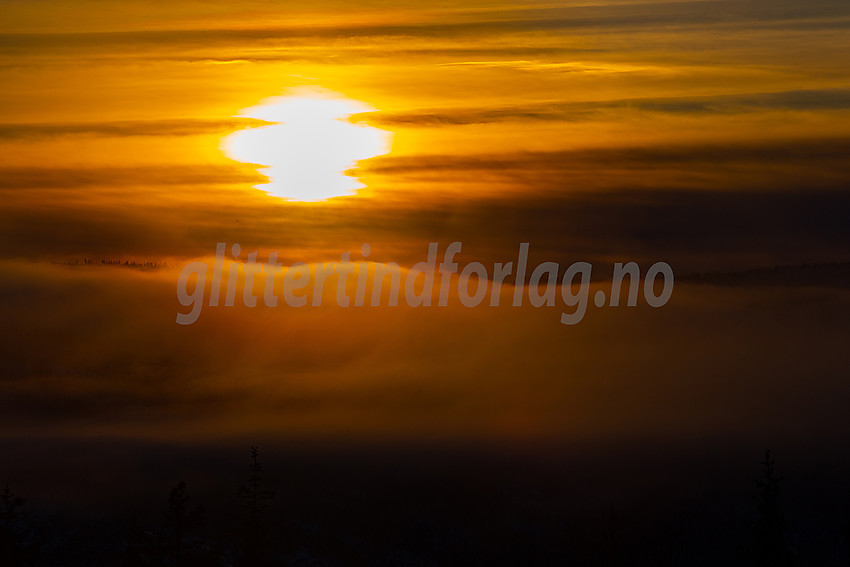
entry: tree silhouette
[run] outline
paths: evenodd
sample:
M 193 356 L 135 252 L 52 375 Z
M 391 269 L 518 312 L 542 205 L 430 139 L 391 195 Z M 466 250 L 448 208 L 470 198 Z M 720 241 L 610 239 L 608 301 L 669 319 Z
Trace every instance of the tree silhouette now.
M 850 519 L 847 519 L 843 525 L 843 537 L 845 557 L 845 564 L 850 567 Z
M 245 513 L 245 522 L 243 528 L 243 551 L 241 564 L 249 566 L 262 565 L 266 557 L 267 539 L 267 524 L 266 513 L 269 501 L 274 497 L 274 493 L 264 487 L 262 479 L 262 466 L 259 460 L 259 449 L 253 445 L 250 450 L 251 459 L 247 484 L 239 486 L 238 496 L 242 501 Z
M 756 485 L 759 491 L 756 500 L 758 507 L 758 517 L 754 526 L 755 539 L 753 553 L 753 563 L 759 567 L 786 567 L 793 564 L 793 556 L 786 543 L 786 535 L 788 524 L 780 505 L 780 486 L 782 479 L 776 476 L 775 467 L 775 461 L 771 455 L 771 451 L 766 449 L 762 463 L 762 478 L 756 481 Z
M 189 499 L 185 482 L 182 481 L 171 489 L 168 501 L 168 508 L 164 514 L 167 542 L 167 555 L 170 559 L 172 564 L 180 564 L 184 554 L 184 545 L 186 538 L 193 534 L 196 529 L 201 525 L 202 511 L 199 507 L 189 512 L 187 504 Z
M 0 498 L 0 556 L 3 560 L 3 565 L 15 566 L 23 564 L 24 544 L 23 527 L 21 526 L 20 509 L 26 504 L 26 498 L 13 494 L 7 482 Z

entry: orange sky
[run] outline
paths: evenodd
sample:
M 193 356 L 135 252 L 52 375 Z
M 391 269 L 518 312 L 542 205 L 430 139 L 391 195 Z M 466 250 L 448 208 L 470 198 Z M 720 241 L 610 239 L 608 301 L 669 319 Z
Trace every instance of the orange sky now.
M 264 429 L 299 435 L 554 436 L 716 434 L 786 427 L 789 411 L 827 431 L 839 417 L 835 402 L 847 389 L 832 374 L 845 366 L 847 291 L 780 285 L 772 288 L 681 285 L 665 309 L 595 310 L 576 328 L 562 328 L 555 309 L 342 310 L 338 308 L 210 310 L 191 328 L 177 328 L 174 287 L 181 265 L 214 254 L 216 242 L 240 243 L 245 251 L 279 252 L 282 263 L 333 261 L 369 242 L 373 260 L 409 265 L 424 259 L 429 242 L 464 242 L 459 262 L 510 262 L 520 242 L 530 242 L 534 261 L 593 262 L 603 273 L 614 261 L 670 262 L 677 274 L 847 260 L 850 135 L 849 9 L 846 2 L 734 1 L 507 3 L 467 2 L 462 9 L 419 2 L 316 2 L 283 8 L 268 2 L 48 2 L 5 2 L 0 25 L 0 298 L 5 318 L 0 403 L 4 435 L 47 433 L 71 427 L 80 432 L 157 435 L 176 430 L 190 436 Z M 232 161 L 219 149 L 224 136 L 258 123 L 238 116 L 242 110 L 302 86 L 330 90 L 375 108 L 349 119 L 393 133 L 391 152 L 359 163 L 350 173 L 367 186 L 357 194 L 319 203 L 288 202 L 254 188 L 265 180 L 253 165 Z M 168 263 L 155 271 L 66 265 L 86 258 Z M 772 394 L 753 399 L 769 383 Z

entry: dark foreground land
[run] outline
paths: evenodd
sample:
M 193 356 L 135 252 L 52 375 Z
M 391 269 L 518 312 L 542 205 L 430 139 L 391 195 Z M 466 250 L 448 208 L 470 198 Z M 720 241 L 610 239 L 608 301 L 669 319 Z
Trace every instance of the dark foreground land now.
M 192 446 L 121 441 L 3 441 L 0 471 L 9 484 L 2 501 L 0 565 L 580 565 L 592 566 L 779 565 L 850 565 L 850 458 L 839 442 L 832 452 L 805 443 L 773 448 L 774 471 L 765 468 L 763 449 L 723 441 L 682 443 L 637 441 L 528 444 L 347 443 L 325 444 L 263 442 L 255 468 L 247 445 L 233 442 Z

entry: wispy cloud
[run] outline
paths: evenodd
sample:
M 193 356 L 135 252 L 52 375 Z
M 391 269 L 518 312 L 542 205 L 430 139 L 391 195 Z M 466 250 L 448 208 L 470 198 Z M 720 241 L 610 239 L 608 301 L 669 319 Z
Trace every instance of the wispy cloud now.
M 0 124 L 0 140 L 7 139 L 33 138 L 78 135 L 87 135 L 111 137 L 144 136 L 190 136 L 208 134 L 225 134 L 238 129 L 262 126 L 269 123 L 260 120 L 243 118 L 213 120 L 203 119 L 152 120 L 75 123 L 12 123 Z
M 393 113 L 389 112 L 376 112 L 359 114 L 351 117 L 352 122 L 362 121 L 385 126 L 429 126 L 479 124 L 509 121 L 565 121 L 569 122 L 599 120 L 629 113 L 644 112 L 677 115 L 702 115 L 748 113 L 782 110 L 800 111 L 837 110 L 850 110 L 850 89 L 835 88 L 727 95 L 623 99 L 615 100 L 577 102 L 571 101 L 551 102 L 492 108 L 469 108 L 457 107 L 449 109 L 419 110 Z
M 54 168 L 12 167 L 0 168 L 0 190 L 57 189 L 73 189 L 98 187 L 125 188 L 129 186 L 154 186 L 204 185 L 209 186 L 235 184 L 248 184 L 261 182 L 266 179 L 263 175 L 247 173 L 243 169 L 218 165 L 197 165 L 193 166 L 174 166 Z

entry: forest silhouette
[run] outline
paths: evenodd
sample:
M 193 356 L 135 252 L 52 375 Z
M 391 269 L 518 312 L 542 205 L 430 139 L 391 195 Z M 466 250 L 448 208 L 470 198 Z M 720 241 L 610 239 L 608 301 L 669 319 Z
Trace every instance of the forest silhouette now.
M 336 474 L 360 478 L 334 490 L 321 478 L 293 478 L 284 471 L 271 471 L 269 483 L 258 446 L 251 446 L 242 468 L 242 479 L 230 479 L 233 489 L 212 499 L 212 509 L 197 500 L 189 483 L 182 480 L 162 492 L 158 520 L 120 514 L 64 517 L 6 483 L 0 499 L 0 565 L 5 567 L 63 565 L 122 566 L 439 565 L 582 565 L 607 567 L 649 565 L 725 565 L 789 567 L 793 565 L 850 565 L 850 524 L 845 516 L 787 517 L 783 477 L 771 452 L 765 451 L 760 473 L 747 479 L 748 494 L 738 494 L 725 508 L 713 497 L 693 500 L 677 497 L 672 506 L 660 504 L 670 495 L 644 495 L 637 506 L 613 503 L 601 514 L 599 508 L 575 506 L 561 495 L 535 495 L 504 494 L 508 485 L 496 483 L 484 491 L 464 482 L 423 482 L 390 474 L 384 477 L 339 469 Z M 134 486 L 120 482 L 109 489 L 132 491 Z M 292 497 L 290 503 L 277 495 L 279 488 Z M 825 513 L 815 505 L 801 508 L 814 513 Z M 816 527 L 832 523 L 835 529 L 825 532 Z

